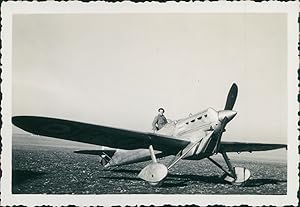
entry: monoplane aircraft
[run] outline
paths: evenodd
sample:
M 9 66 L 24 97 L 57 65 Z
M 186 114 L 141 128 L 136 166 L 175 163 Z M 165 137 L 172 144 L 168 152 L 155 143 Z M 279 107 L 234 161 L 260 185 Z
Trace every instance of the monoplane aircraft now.
M 161 184 L 166 177 L 170 169 L 179 161 L 183 159 L 192 160 L 200 160 L 206 158 L 218 167 L 225 172 L 223 179 L 228 182 L 240 184 L 246 182 L 250 177 L 250 171 L 243 167 L 233 167 L 227 154 L 229 152 L 242 152 L 263 151 L 281 148 L 287 148 L 287 145 L 281 144 L 248 143 L 234 142 L 225 142 L 221 141 L 222 135 L 225 130 L 225 126 L 236 116 L 237 112 L 232 110 L 236 100 L 238 91 L 238 86 L 234 83 L 230 88 L 224 110 L 215 111 L 212 107 L 201 112 L 179 120 L 169 122 L 165 126 L 155 133 L 134 131 L 110 127 L 77 122 L 73 121 L 52 118 L 32 116 L 16 116 L 12 118 L 13 125 L 33 134 L 86 143 L 114 148 L 115 149 L 91 150 L 74 151 L 78 153 L 100 155 L 100 163 L 105 167 L 116 166 L 140 162 L 152 159 L 152 162 L 142 169 L 137 176 L 153 185 Z M 219 153 L 222 155 L 228 168 L 226 169 L 212 158 L 211 156 Z M 167 166 L 158 162 L 156 158 L 161 158 L 172 155 L 175 156 Z

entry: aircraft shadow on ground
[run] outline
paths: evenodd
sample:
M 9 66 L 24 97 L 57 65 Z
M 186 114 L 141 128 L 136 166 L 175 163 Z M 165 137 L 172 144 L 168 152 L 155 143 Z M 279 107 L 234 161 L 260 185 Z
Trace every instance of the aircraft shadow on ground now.
M 28 180 L 33 180 L 38 178 L 48 173 L 43 172 L 39 172 L 27 170 L 12 170 L 12 185 L 14 186 L 22 183 Z
M 223 180 L 221 176 L 217 175 L 207 176 L 198 175 L 186 174 L 175 174 L 169 173 L 165 181 L 160 187 L 179 187 L 186 186 L 188 182 L 199 182 L 211 184 L 226 184 L 230 185 L 230 184 Z M 250 179 L 249 181 L 244 184 L 243 183 L 243 187 L 257 187 L 268 184 L 278 184 L 282 183 L 287 182 L 286 180 L 268 179 Z M 140 170 L 118 169 L 113 169 L 109 171 L 120 173 L 137 174 L 141 171 Z M 120 179 L 137 180 L 139 181 L 142 180 L 136 177 L 123 177 L 125 176 L 119 177 L 115 176 L 116 177 L 104 177 L 102 178 L 113 179 Z
M 223 183 L 225 184 L 224 180 L 223 180 L 218 176 L 203 176 L 199 175 L 183 174 L 180 175 L 169 173 L 166 179 L 160 187 L 182 187 L 187 185 L 187 182 L 194 181 L 208 183 L 214 183 L 218 184 Z M 135 174 L 136 175 L 141 171 L 139 170 L 117 169 L 113 169 L 112 172 L 121 173 Z M 115 177 L 117 176 L 112 177 L 108 176 L 110 177 L 103 177 L 101 178 L 114 179 L 124 179 L 141 181 L 141 179 L 136 177 L 124 177 L 126 176 L 119 177 Z

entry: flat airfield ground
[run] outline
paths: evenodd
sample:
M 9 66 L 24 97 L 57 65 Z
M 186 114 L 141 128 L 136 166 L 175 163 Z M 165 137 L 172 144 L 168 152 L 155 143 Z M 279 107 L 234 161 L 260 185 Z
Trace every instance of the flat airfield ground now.
M 25 145 L 13 145 L 12 176 L 13 182 L 12 193 L 17 194 L 263 194 L 265 195 L 286 194 L 287 190 L 287 168 L 286 163 L 282 162 L 263 161 L 255 160 L 245 160 L 231 159 L 233 166 L 243 166 L 247 168 L 251 171 L 251 177 L 247 184 L 243 186 L 231 185 L 225 182 L 220 178 L 223 173 L 222 171 L 206 159 L 198 161 L 183 160 L 177 163 L 170 171 L 163 184 L 159 187 L 152 187 L 147 183 L 137 177 L 140 170 L 150 162 L 137 163 L 112 169 L 105 169 L 100 164 L 98 156 L 78 154 L 73 153 L 74 149 L 70 147 Z M 170 158 L 166 158 L 159 161 L 167 164 Z M 224 165 L 223 160 L 217 157 L 216 160 Z

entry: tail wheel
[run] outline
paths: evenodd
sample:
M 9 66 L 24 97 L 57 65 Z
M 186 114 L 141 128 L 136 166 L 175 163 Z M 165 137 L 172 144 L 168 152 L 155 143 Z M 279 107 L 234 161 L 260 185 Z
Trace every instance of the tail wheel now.
M 103 167 L 109 167 L 110 164 L 109 164 L 112 159 L 111 157 L 106 154 L 107 153 L 102 152 L 102 153 L 103 154 L 99 155 L 100 158 L 100 162 Z

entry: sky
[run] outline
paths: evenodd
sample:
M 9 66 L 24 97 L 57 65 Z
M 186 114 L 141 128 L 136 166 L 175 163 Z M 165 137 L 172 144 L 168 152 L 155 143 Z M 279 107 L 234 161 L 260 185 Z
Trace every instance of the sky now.
M 140 131 L 151 131 L 151 123 L 159 107 L 164 107 L 166 117 L 173 120 L 184 118 L 190 114 L 199 112 L 209 107 L 219 110 L 223 110 L 228 90 L 233 82 L 237 83 L 239 92 L 234 109 L 239 113 L 227 126 L 222 139 L 226 141 L 243 141 L 269 143 L 287 143 L 287 51 L 286 16 L 282 14 L 175 14 L 124 14 L 56 14 L 14 15 L 13 20 L 13 68 L 12 72 L 13 84 L 13 116 L 22 115 L 45 116 L 72 120 Z M 13 127 L 14 134 L 22 132 Z

